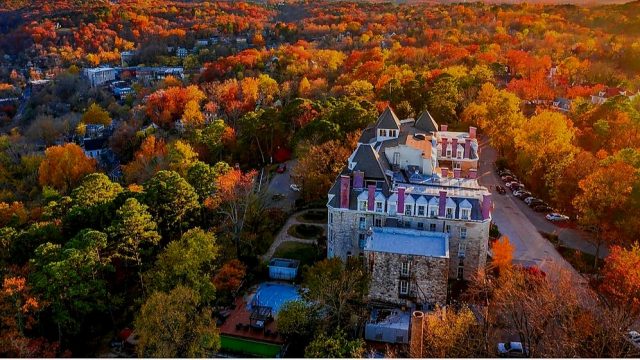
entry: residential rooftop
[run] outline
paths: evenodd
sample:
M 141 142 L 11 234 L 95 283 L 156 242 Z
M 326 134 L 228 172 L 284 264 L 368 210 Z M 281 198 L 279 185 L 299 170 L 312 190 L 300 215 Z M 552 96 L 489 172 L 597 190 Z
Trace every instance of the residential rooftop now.
M 448 234 L 440 232 L 424 231 L 412 229 L 392 227 L 375 227 L 371 229 L 371 234 L 367 239 L 364 249 L 366 251 L 390 253 L 398 254 L 447 258 L 449 257 Z

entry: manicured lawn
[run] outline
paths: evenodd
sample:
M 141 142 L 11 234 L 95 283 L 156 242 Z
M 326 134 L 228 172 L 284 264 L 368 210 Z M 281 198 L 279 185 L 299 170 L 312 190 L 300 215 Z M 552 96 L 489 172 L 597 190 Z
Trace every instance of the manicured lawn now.
M 273 257 L 292 259 L 300 261 L 300 269 L 304 265 L 311 265 L 317 261 L 319 256 L 318 251 L 316 246 L 311 244 L 306 244 L 295 242 L 288 241 L 290 242 L 283 242 L 276 250 Z
M 221 335 L 221 348 L 222 350 L 240 354 L 250 355 L 268 358 L 274 358 L 281 351 L 281 346 L 267 343 L 243 339 Z
M 327 211 L 325 210 L 309 210 L 297 216 L 296 219 L 301 222 L 316 223 L 323 223 L 323 224 L 327 222 Z
M 323 234 L 323 228 L 317 225 L 303 224 L 296 224 L 289 227 L 287 231 L 289 235 L 302 239 L 316 239 Z

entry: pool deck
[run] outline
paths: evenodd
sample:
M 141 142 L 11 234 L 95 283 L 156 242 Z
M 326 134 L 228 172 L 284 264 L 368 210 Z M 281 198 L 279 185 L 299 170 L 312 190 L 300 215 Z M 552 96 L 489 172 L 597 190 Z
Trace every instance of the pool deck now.
M 245 324 L 250 324 L 250 312 L 248 309 L 246 301 L 242 297 L 238 297 L 235 301 L 236 308 L 231 313 L 223 324 L 219 328 L 220 333 L 225 335 L 276 344 L 284 344 L 284 339 L 279 335 L 275 337 L 271 336 L 265 336 L 263 330 L 250 329 L 244 330 L 245 329 L 236 330 L 236 324 L 240 323 Z M 266 323 L 265 328 L 273 332 L 277 331 L 275 321 Z

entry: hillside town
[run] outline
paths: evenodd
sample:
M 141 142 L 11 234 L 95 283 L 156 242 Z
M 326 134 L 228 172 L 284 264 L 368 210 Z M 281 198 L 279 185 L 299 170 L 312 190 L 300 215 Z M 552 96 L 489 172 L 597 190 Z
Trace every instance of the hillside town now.
M 50 2 L 7 0 L 0 7 L 0 356 L 20 358 L 76 357 L 143 358 L 263 357 L 353 358 L 638 357 L 640 352 L 640 96 L 640 3 L 572 5 L 517 3 L 428 3 L 421 1 L 307 1 L 57 0 Z

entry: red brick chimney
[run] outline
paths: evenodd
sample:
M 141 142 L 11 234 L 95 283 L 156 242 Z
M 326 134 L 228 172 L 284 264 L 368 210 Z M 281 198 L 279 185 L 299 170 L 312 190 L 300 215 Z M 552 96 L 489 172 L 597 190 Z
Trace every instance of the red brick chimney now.
M 373 211 L 374 209 L 375 197 L 375 193 L 376 185 L 368 185 L 368 209 L 369 211 Z
M 469 136 L 471 139 L 475 139 L 476 137 L 476 132 L 477 128 L 475 127 L 469 127 Z
M 423 358 L 423 347 L 424 325 L 424 313 L 420 311 L 414 311 L 411 316 L 410 329 L 409 350 L 409 354 L 411 358 Z
M 362 189 L 364 186 L 364 172 L 360 171 L 354 171 L 353 174 L 353 188 L 356 189 Z
M 439 215 L 440 217 L 444 217 L 446 214 L 446 201 L 447 191 L 440 191 L 439 194 Z
M 405 188 L 403 187 L 398 187 L 398 191 L 397 193 L 398 197 L 397 206 L 397 213 L 402 214 L 404 213 L 405 192 Z
M 442 148 L 441 149 L 441 156 L 445 157 L 446 156 L 446 152 L 448 143 L 447 138 L 443 137 L 441 143 Z
M 459 169 L 454 169 L 454 177 L 455 179 L 459 179 L 461 176 L 461 170 Z
M 444 178 L 448 177 L 448 168 L 441 168 L 441 176 Z
M 347 175 L 341 175 L 340 182 L 341 180 L 340 189 L 340 208 L 349 208 L 350 186 L 350 177 Z
M 472 179 L 477 179 L 477 169 L 469 169 L 469 178 Z
M 489 194 L 483 195 L 482 206 L 482 213 L 483 219 L 489 219 L 490 215 L 491 215 L 492 205 L 492 201 L 490 193 Z
M 457 156 L 457 150 L 458 140 L 457 138 L 453 138 L 452 141 L 452 157 L 456 158 Z
M 470 157 L 470 153 L 471 139 L 467 138 L 466 140 L 465 138 L 464 151 L 464 158 L 469 159 Z
M 446 124 L 441 124 L 440 127 L 441 129 L 439 130 L 445 132 L 448 131 L 448 125 Z

